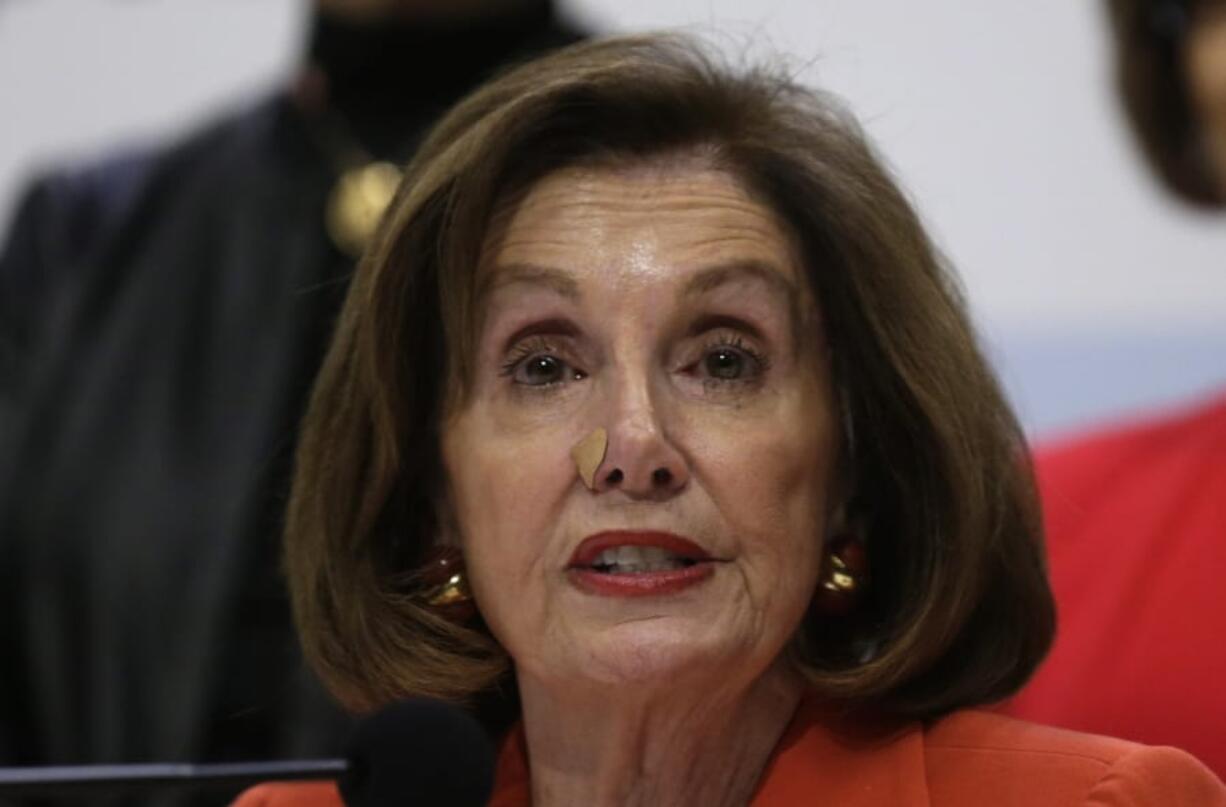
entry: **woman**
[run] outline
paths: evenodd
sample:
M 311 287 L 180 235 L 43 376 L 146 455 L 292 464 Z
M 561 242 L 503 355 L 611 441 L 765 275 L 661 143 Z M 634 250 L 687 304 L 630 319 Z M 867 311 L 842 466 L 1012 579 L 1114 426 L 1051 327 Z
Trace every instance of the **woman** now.
M 1143 803 L 1148 789 L 1226 805 L 1223 787 L 1186 754 L 1030 726 L 965 708 L 997 700 L 1021 685 L 1043 654 L 1054 630 L 1030 474 L 1019 430 L 976 346 L 959 297 L 915 215 L 854 126 L 831 101 L 770 73 L 730 74 L 683 40 L 650 36 L 585 44 L 515 70 L 454 108 L 425 143 L 357 274 L 306 420 L 287 532 L 287 564 L 306 652 L 339 699 L 360 712 L 412 693 L 484 705 L 516 692 L 519 720 L 503 741 L 494 804 L 1074 804 Z M 283 786 L 248 793 L 249 803 L 336 803 L 329 788 Z

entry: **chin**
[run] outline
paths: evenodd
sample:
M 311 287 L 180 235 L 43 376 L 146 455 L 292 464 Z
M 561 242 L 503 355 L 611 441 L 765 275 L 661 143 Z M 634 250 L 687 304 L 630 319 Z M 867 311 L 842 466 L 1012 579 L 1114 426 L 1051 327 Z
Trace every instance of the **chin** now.
M 595 682 L 612 685 L 633 684 L 648 685 L 655 681 L 674 689 L 678 679 L 710 676 L 713 671 L 729 669 L 732 661 L 737 669 L 746 669 L 745 644 L 711 630 L 709 626 L 697 626 L 689 619 L 662 616 L 631 621 L 590 633 L 585 637 L 579 674 Z

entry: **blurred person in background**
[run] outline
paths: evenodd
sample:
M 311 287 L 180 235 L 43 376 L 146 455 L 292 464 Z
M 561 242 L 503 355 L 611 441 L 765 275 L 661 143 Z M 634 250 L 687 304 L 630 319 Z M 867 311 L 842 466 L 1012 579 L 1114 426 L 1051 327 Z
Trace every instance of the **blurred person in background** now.
M 255 758 L 333 751 L 340 719 L 301 665 L 278 567 L 277 547 L 297 424 L 357 255 L 424 130 L 440 112 L 503 65 L 582 38 L 542 0 L 317 0 L 302 68 L 288 88 L 163 149 L 135 153 L 41 178 L 24 195 L 0 257 L 0 742 L 0 764 Z
M 1226 389 L 1181 411 L 1082 436 L 1039 450 L 1036 463 L 1043 497 L 1052 578 L 1059 608 L 1059 629 L 1052 653 L 1033 681 L 1009 706 L 1010 712 L 1033 720 L 1187 749 L 1222 776 L 1226 774 L 1226 596 L 1221 591 L 1226 572 Z M 1115 40 L 1119 89 L 1137 141 L 1151 166 L 1170 192 L 1191 205 L 1219 214 L 1226 205 L 1226 0 L 1111 0 L 1106 4 Z

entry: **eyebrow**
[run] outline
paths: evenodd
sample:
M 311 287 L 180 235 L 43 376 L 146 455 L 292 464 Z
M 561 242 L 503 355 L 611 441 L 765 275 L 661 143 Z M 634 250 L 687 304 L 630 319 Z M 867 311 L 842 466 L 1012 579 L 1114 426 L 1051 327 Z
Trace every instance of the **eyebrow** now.
M 804 326 L 801 290 L 791 279 L 768 262 L 756 259 L 735 259 L 697 270 L 686 282 L 678 294 L 678 299 L 694 298 L 736 282 L 753 280 L 762 284 L 785 305 L 794 348 L 798 348 Z M 498 290 L 519 283 L 546 287 L 568 300 L 578 303 L 583 297 L 578 282 L 569 274 L 561 269 L 537 264 L 516 262 L 499 266 L 479 284 L 477 291 L 478 308 L 483 308 L 485 299 Z
M 731 261 L 711 266 L 696 272 L 686 283 L 680 293 L 681 297 L 696 297 L 728 284 L 752 278 L 762 283 L 776 296 L 784 300 L 794 349 L 799 349 L 799 341 L 802 337 L 805 319 L 802 313 L 802 290 L 788 277 L 767 262 L 751 259 Z
M 690 277 L 680 292 L 681 297 L 697 296 L 714 290 L 726 284 L 750 278 L 758 279 L 788 301 L 794 301 L 799 294 L 795 284 L 781 273 L 762 262 L 754 260 L 739 260 L 703 268 Z M 575 301 L 582 296 L 577 282 L 567 273 L 558 269 L 530 263 L 515 263 L 501 266 L 479 285 L 478 298 L 482 299 L 500 288 L 518 283 L 546 286 L 562 296 Z
M 480 284 L 477 291 L 477 301 L 482 301 L 496 291 L 510 285 L 523 284 L 545 286 L 561 296 L 576 302 L 582 297 L 578 283 L 572 277 L 562 270 L 530 263 L 513 263 L 501 265 Z
M 762 281 L 774 292 L 780 295 L 793 306 L 799 297 L 799 291 L 794 283 L 782 273 L 773 268 L 769 264 L 755 260 L 735 260 L 701 269 L 689 278 L 679 294 L 683 297 L 697 296 L 709 292 L 727 284 L 747 279 L 756 279 Z

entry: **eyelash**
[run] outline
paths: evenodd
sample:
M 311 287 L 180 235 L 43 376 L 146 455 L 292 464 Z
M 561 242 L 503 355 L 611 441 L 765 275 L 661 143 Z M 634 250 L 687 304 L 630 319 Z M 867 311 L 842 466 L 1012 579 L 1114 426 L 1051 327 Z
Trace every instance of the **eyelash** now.
M 537 338 L 520 342 L 511 349 L 507 361 L 501 365 L 500 376 L 512 376 L 521 363 L 536 353 L 552 353 L 550 346 L 542 339 Z
M 538 356 L 551 356 L 562 362 L 571 372 L 576 370 L 561 356 L 561 352 L 544 337 L 537 336 L 526 339 L 516 344 L 511 350 L 506 361 L 501 366 L 499 375 L 513 379 L 520 367 L 528 360 Z M 533 392 L 544 392 L 560 385 L 563 381 L 557 381 L 544 384 L 535 385 L 515 383 L 515 388 Z

